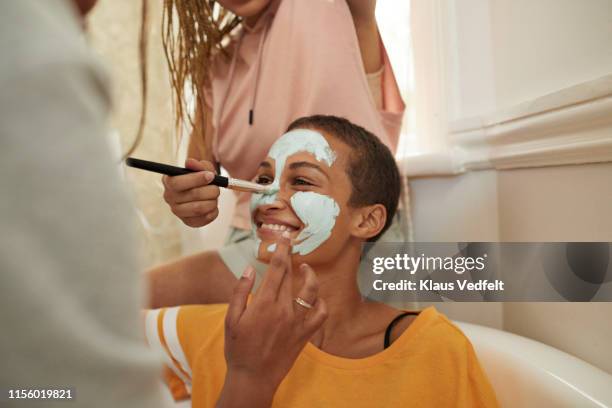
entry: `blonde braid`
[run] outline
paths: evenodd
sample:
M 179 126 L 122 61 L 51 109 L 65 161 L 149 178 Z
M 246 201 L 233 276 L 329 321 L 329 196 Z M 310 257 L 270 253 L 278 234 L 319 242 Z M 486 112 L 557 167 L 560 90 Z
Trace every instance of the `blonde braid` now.
M 194 95 L 197 104 L 202 108 L 204 101 L 204 89 L 209 86 L 209 68 L 212 57 L 217 54 L 221 53 L 227 56 L 226 48 L 230 34 L 240 23 L 241 19 L 223 8 L 215 0 L 164 0 L 162 23 L 162 40 L 170 74 L 171 84 L 174 92 L 175 122 L 177 133 L 187 122 L 193 127 L 197 122 L 205 124 L 204 109 L 189 110 L 187 96 Z M 197 113 L 200 117 L 194 120 Z

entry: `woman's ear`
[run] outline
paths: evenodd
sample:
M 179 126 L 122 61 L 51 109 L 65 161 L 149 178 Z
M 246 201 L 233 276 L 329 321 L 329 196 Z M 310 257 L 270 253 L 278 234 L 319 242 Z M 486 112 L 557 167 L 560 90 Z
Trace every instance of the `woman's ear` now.
M 363 207 L 356 210 L 354 214 L 353 221 L 351 225 L 351 231 L 352 235 L 358 238 L 366 240 L 379 234 L 384 227 L 386 222 L 387 216 L 386 208 L 381 204 L 377 204 L 369 206 Z

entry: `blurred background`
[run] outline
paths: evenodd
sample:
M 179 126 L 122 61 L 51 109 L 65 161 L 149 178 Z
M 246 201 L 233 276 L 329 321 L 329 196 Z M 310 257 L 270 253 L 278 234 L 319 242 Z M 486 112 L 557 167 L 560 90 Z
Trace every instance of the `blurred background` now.
M 141 16 L 141 3 L 137 1 L 104 0 L 99 2 L 87 19 L 87 37 L 93 47 L 105 61 L 112 77 L 115 107 L 112 117 L 112 125 L 116 131 L 110 137 L 120 153 L 126 152 L 135 140 L 141 106 L 140 74 L 138 60 L 138 44 Z M 170 86 L 167 67 L 161 41 L 161 13 L 162 1 L 149 1 L 149 30 L 148 63 L 149 91 L 147 117 L 145 135 L 134 156 L 166 163 L 176 163 L 179 137 L 175 134 Z M 180 226 L 175 216 L 170 212 L 162 198 L 163 188 L 159 175 L 129 169 L 125 174 L 129 180 L 138 206 L 145 263 L 148 267 L 176 257 L 181 254 Z

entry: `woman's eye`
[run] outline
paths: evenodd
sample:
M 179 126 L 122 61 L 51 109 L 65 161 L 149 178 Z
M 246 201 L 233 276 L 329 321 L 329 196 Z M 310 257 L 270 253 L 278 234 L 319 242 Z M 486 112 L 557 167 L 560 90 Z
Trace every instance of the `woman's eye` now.
M 256 178 L 255 182 L 259 184 L 271 184 L 273 181 L 272 177 L 261 175 Z
M 298 177 L 293 180 L 293 184 L 296 185 L 308 186 L 312 186 L 313 184 L 306 180 Z

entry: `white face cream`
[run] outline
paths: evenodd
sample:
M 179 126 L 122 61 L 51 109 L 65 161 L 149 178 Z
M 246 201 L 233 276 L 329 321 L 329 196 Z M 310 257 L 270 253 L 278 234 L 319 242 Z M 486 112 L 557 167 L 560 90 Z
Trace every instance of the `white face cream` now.
M 313 251 L 329 238 L 339 212 L 339 205 L 329 196 L 313 192 L 295 192 L 290 199 L 291 205 L 296 214 L 304 225 L 304 227 L 296 239 L 298 243 L 293 246 L 293 253 L 305 255 Z M 273 203 L 277 198 L 277 193 L 280 188 L 280 181 L 287 159 L 294 154 L 301 152 L 311 153 L 316 159 L 328 166 L 332 165 L 337 157 L 323 136 L 318 132 L 307 129 L 295 129 L 281 136 L 270 149 L 269 157 L 275 160 L 275 177 L 268 194 L 253 194 L 251 200 L 251 213 L 259 206 Z M 256 239 L 255 252 L 258 253 L 261 241 Z M 271 252 L 275 250 L 276 245 L 272 244 L 267 249 Z M 256 227 L 253 223 L 254 233 Z

